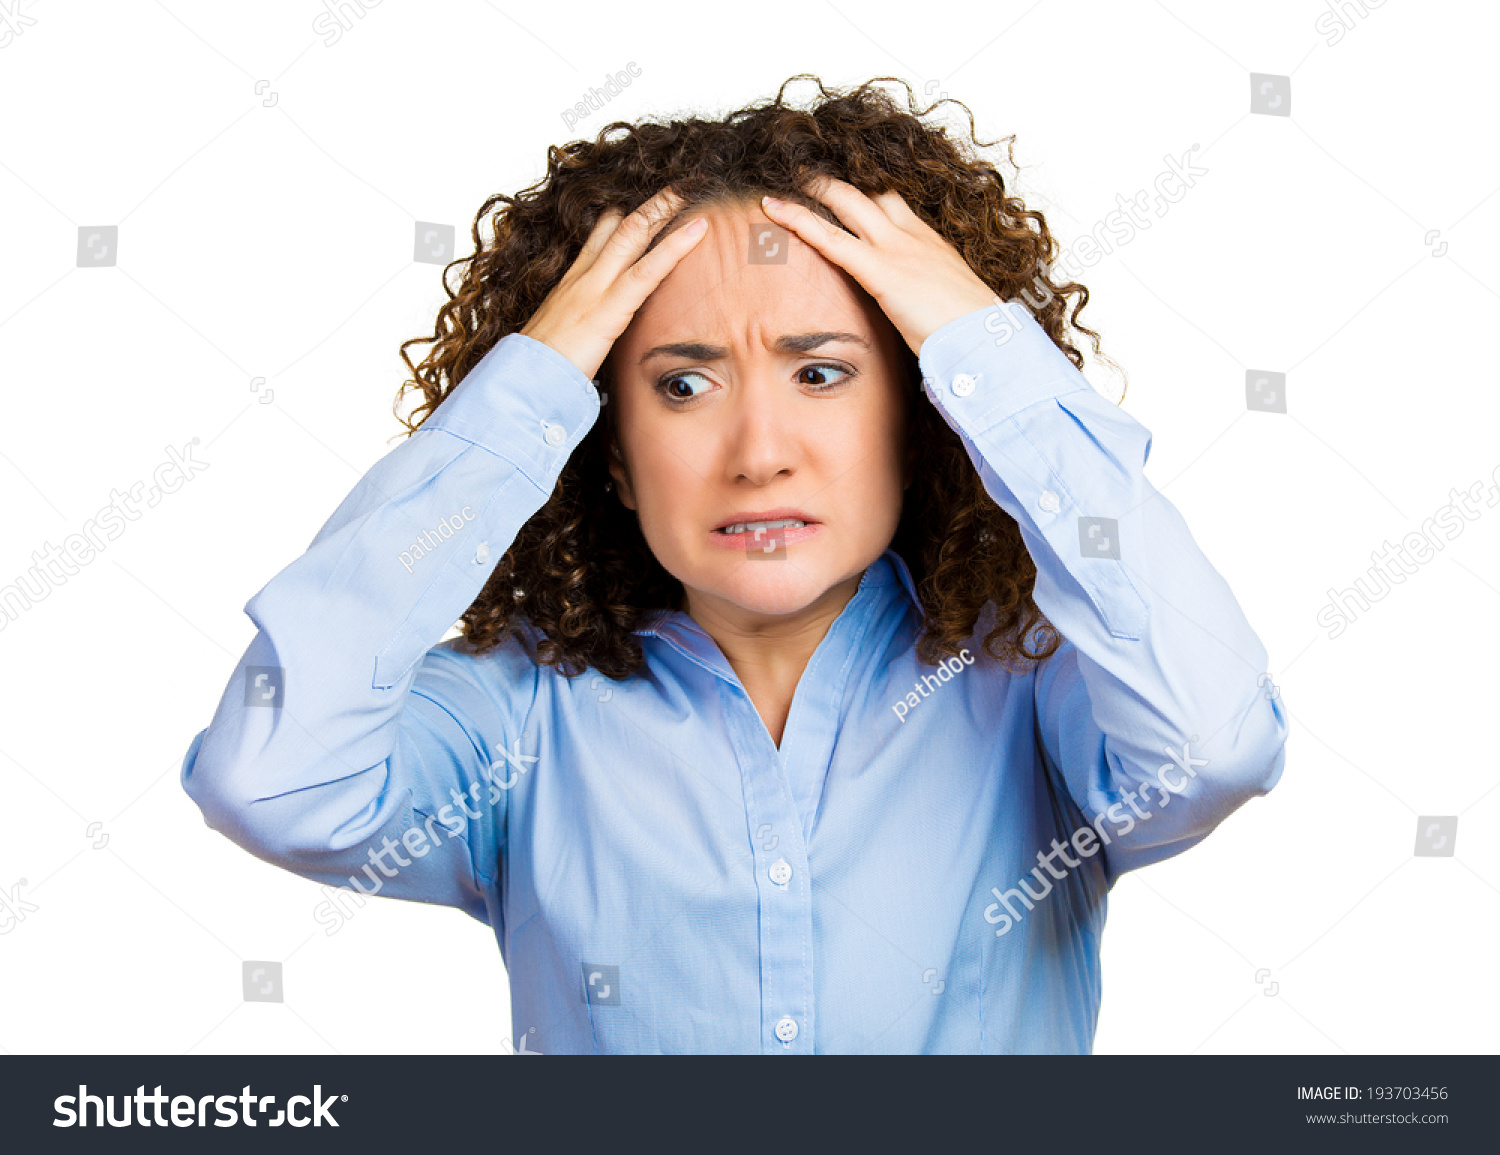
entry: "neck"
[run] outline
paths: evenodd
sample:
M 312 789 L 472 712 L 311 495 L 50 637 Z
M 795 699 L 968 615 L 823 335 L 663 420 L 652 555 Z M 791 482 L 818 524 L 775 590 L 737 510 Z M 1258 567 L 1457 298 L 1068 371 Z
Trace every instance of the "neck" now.
M 789 685 L 794 687 L 811 657 L 835 619 L 853 597 L 863 576 L 863 571 L 835 584 L 802 610 L 786 615 L 771 615 L 748 612 L 741 607 L 699 591 L 684 591 L 682 608 L 714 640 L 744 685 L 756 684 Z

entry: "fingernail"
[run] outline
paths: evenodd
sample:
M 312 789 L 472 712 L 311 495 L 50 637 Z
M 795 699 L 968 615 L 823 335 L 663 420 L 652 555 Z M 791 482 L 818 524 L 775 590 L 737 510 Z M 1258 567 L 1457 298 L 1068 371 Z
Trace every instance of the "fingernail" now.
M 762 203 L 764 207 L 773 210 L 779 209 L 784 206 L 782 201 L 768 196 L 762 196 Z
M 699 234 L 707 228 L 707 219 L 703 217 L 699 217 L 683 228 L 684 233 L 690 236 L 694 236 Z

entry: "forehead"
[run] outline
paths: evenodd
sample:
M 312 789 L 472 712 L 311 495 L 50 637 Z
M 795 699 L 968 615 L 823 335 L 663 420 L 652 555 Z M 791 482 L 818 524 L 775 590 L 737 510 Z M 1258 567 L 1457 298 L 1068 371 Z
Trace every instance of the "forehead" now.
M 852 276 L 791 232 L 770 222 L 756 204 L 715 204 L 685 212 L 668 227 L 674 231 L 701 215 L 709 220 L 709 231 L 668 273 L 638 311 L 619 342 L 630 349 L 667 341 L 711 337 L 730 344 L 768 342 L 785 332 L 844 329 L 875 338 L 881 310 Z

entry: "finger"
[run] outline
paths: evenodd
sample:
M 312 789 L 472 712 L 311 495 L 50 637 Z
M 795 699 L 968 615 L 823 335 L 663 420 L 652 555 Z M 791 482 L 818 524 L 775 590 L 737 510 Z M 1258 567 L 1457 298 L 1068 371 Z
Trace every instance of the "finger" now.
M 595 257 L 613 233 L 624 213 L 618 206 L 608 206 L 600 214 L 589 234 L 579 256 Z
M 603 248 L 615 231 L 624 211 L 614 206 L 608 206 L 601 212 L 573 263 L 564 273 L 560 283 L 569 284 L 576 282 L 594 267 Z
M 599 263 L 605 273 L 613 279 L 638 258 L 654 234 L 677 215 L 685 199 L 674 187 L 668 185 L 624 218 L 605 243 L 600 255 Z
M 771 220 L 787 228 L 829 260 L 842 267 L 863 284 L 865 279 L 863 274 L 870 270 L 869 254 L 873 251 L 864 241 L 799 204 L 784 201 L 779 206 L 771 206 L 762 202 L 762 209 Z
M 865 240 L 878 245 L 894 226 L 884 209 L 850 183 L 818 173 L 804 184 L 804 191 L 829 207 L 852 233 Z
M 885 211 L 887 216 L 893 223 L 909 232 L 918 232 L 931 229 L 898 192 L 890 190 L 877 194 L 871 199 Z
M 621 225 L 628 217 L 624 210 L 616 205 L 610 205 L 601 213 L 583 247 L 575 265 L 579 275 L 591 269 L 608 244 L 618 233 Z M 683 199 L 668 185 L 637 209 L 637 213 L 651 210 L 654 204 L 664 204 L 674 208 Z
M 673 231 L 658 245 L 632 264 L 610 289 L 611 304 L 634 313 L 685 255 L 695 247 L 708 232 L 707 218 L 699 217 L 681 228 Z

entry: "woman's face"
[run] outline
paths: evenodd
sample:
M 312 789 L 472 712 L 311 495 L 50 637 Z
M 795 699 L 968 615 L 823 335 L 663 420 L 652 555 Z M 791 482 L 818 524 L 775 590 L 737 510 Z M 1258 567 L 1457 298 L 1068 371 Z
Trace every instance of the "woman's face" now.
M 621 501 L 635 512 L 654 557 L 686 587 L 687 611 L 753 627 L 843 593 L 840 608 L 865 568 L 891 543 L 899 520 L 903 490 L 910 479 L 905 427 L 906 381 L 900 379 L 899 334 L 853 278 L 794 235 L 770 223 L 756 203 L 700 206 L 673 222 L 673 230 L 700 215 L 709 219 L 708 232 L 661 282 L 610 352 L 620 454 L 610 465 Z M 773 527 L 728 536 L 717 528 L 770 512 Z M 809 521 L 808 529 L 774 527 L 784 509 Z M 773 231 L 755 250 L 767 259 L 751 262 L 752 232 Z M 783 261 L 769 248 L 780 237 Z

